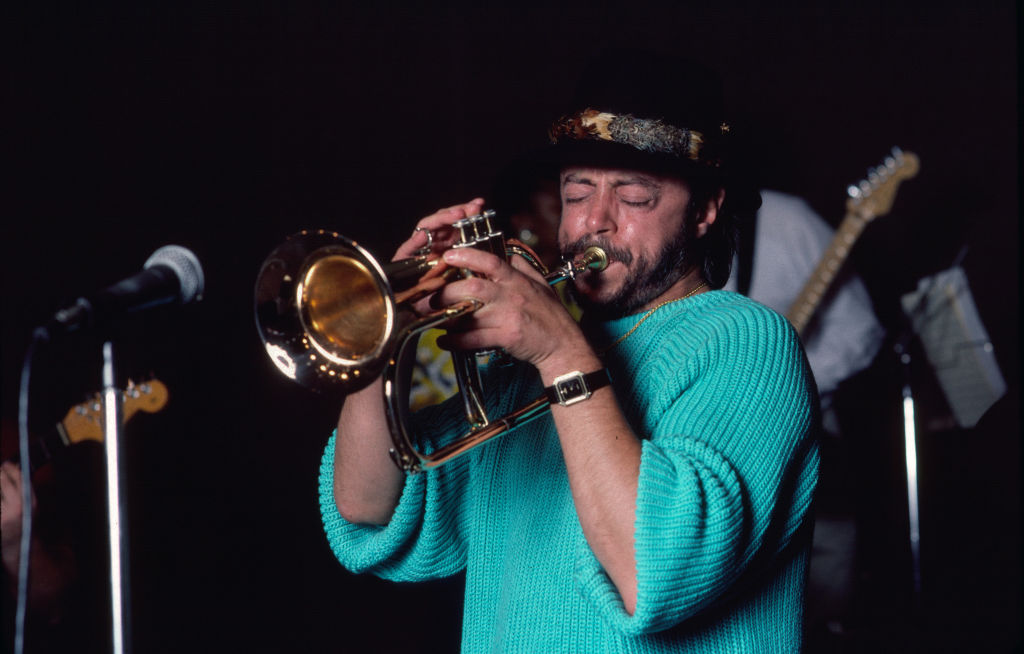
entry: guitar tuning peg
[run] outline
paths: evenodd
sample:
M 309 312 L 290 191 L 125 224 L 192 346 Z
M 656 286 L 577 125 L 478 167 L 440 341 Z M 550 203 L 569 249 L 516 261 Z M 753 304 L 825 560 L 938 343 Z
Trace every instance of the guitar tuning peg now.
M 891 151 L 894 158 L 898 160 L 902 159 L 904 153 L 903 153 L 902 149 L 897 146 L 894 146 Z
M 847 189 L 847 193 L 850 198 L 858 199 L 861 195 L 861 191 L 859 187 L 855 185 L 850 185 Z
M 864 180 L 860 183 L 859 187 L 862 195 L 868 195 L 871 189 L 871 185 L 868 180 Z
M 895 158 L 889 155 L 884 161 L 884 165 L 887 171 L 894 171 L 897 166 L 897 162 Z

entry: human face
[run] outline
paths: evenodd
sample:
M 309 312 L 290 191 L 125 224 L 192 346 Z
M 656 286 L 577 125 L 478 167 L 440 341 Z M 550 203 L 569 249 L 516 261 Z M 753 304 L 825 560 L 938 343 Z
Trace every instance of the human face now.
M 678 286 L 692 264 L 687 253 L 695 232 L 689 218 L 692 195 L 689 186 L 681 179 L 633 170 L 577 167 L 563 169 L 560 181 L 562 204 L 562 218 L 559 230 L 559 244 L 566 257 L 576 256 L 591 245 L 600 245 L 609 254 L 609 265 L 603 272 L 577 277 L 576 288 L 584 306 L 612 316 L 628 315 L 652 306 Z

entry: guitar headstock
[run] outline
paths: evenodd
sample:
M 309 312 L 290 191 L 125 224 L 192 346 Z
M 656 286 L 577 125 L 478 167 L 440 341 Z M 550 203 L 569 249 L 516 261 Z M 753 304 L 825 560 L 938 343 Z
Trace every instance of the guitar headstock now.
M 70 444 L 88 440 L 103 441 L 103 407 L 101 395 L 97 393 L 90 400 L 76 405 L 69 410 L 61 423 L 62 432 Z M 168 390 L 164 383 L 155 378 L 138 384 L 129 381 L 123 393 L 123 419 L 125 423 L 139 411 L 150 413 L 158 412 L 166 405 L 168 398 Z
M 851 185 L 847 190 L 848 197 L 847 208 L 848 213 L 856 215 L 867 221 L 879 216 L 885 215 L 891 210 L 899 183 L 915 176 L 919 169 L 919 160 L 915 154 L 894 147 L 890 155 L 886 157 L 882 164 L 869 170 L 868 176 L 856 185 Z

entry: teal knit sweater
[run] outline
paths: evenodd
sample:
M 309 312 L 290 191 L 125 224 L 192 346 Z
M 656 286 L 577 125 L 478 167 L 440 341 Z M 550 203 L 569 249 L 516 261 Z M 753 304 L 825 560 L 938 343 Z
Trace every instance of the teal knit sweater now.
M 549 417 L 539 419 L 430 472 L 409 476 L 393 520 L 385 527 L 347 524 L 333 502 L 333 436 L 325 449 L 320 476 L 320 507 L 329 544 L 341 563 L 354 572 L 370 572 L 390 580 L 417 581 L 466 572 L 462 646 L 464 652 L 580 653 L 601 652 L 794 652 L 800 649 L 804 583 L 809 543 L 809 510 L 817 477 L 815 389 L 796 334 L 782 316 L 737 294 L 716 291 L 664 306 L 604 356 L 618 401 L 636 433 L 643 438 L 635 527 L 638 592 L 635 614 L 627 615 L 617 591 L 588 546 L 575 512 L 557 434 Z M 486 388 L 497 390 L 492 415 L 503 415 L 541 392 L 537 376 L 515 366 L 487 371 Z M 449 437 L 464 431 L 460 407 L 434 407 L 417 414 L 417 422 Z M 632 316 L 601 325 L 591 339 L 599 349 L 626 333 L 640 317 Z

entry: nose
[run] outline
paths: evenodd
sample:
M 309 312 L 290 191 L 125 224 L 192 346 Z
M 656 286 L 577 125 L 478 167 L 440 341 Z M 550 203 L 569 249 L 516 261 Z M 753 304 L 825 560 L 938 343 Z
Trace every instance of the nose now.
M 595 197 L 593 202 L 588 204 L 585 224 L 589 232 L 594 235 L 601 234 L 608 235 L 616 230 L 615 204 L 611 193 L 601 191 Z

